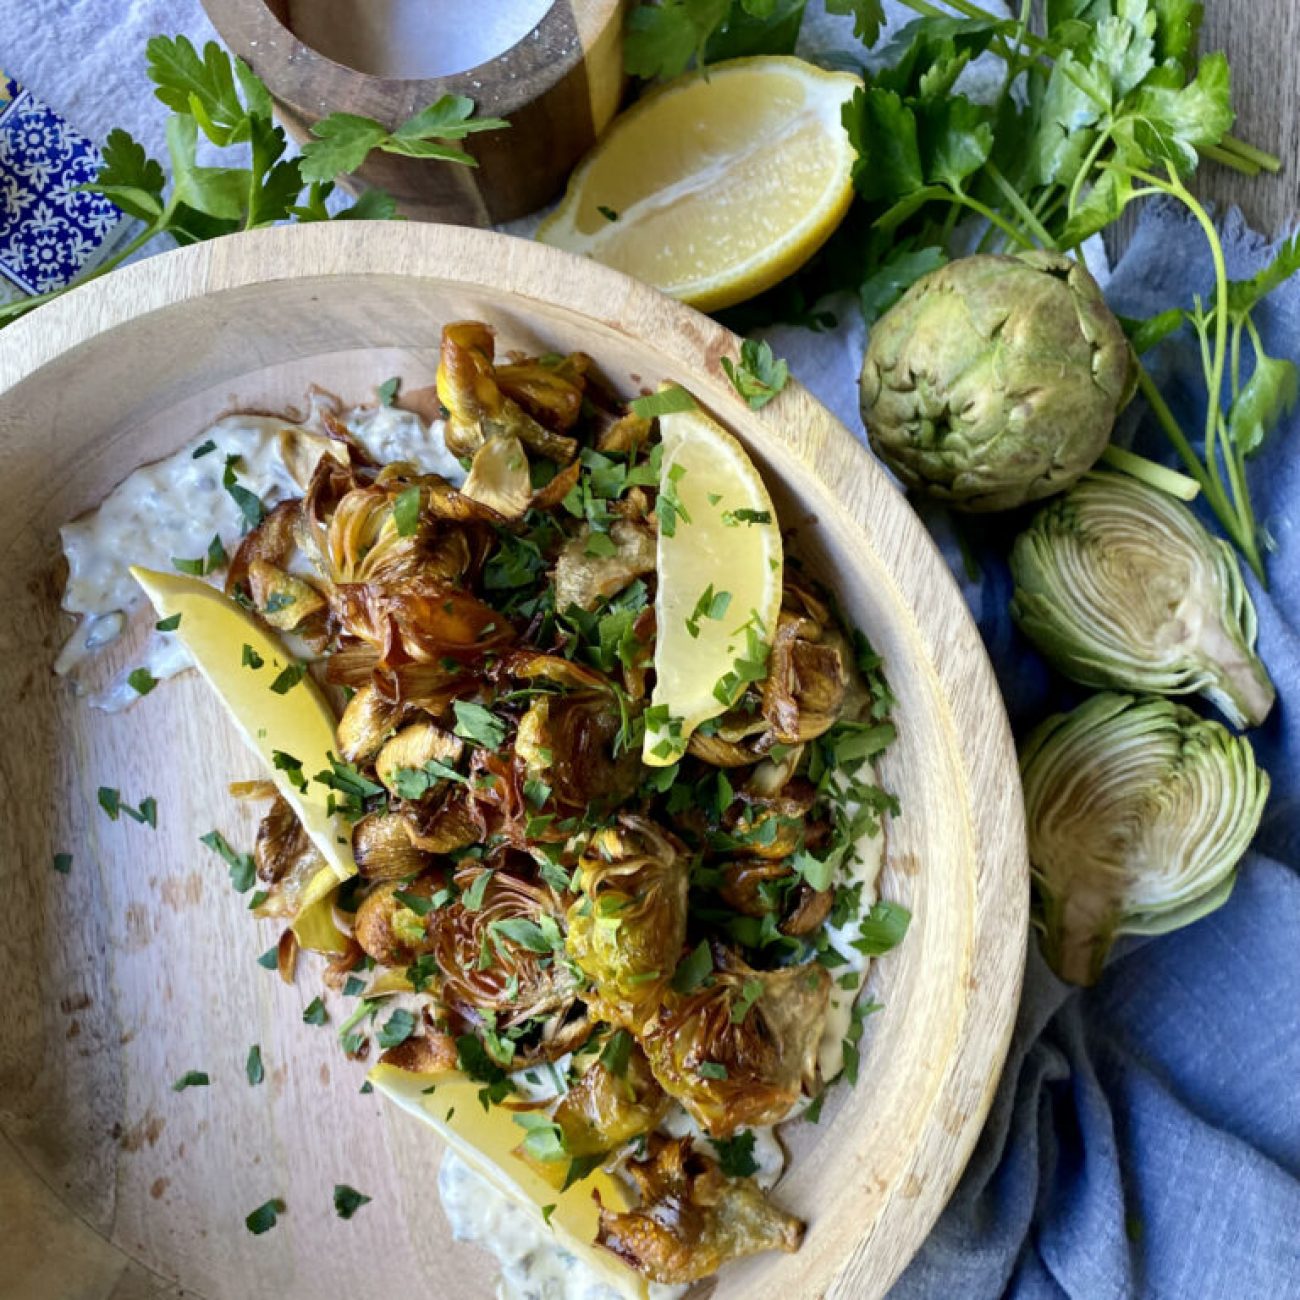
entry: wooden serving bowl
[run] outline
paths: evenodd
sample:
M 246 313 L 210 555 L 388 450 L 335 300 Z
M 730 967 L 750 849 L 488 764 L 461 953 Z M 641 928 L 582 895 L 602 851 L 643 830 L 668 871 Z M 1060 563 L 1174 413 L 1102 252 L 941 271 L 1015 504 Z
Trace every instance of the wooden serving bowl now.
M 738 341 L 711 320 L 620 274 L 545 246 L 455 227 L 344 223 L 260 231 L 168 253 L 86 286 L 0 332 L 0 696 L 6 704 L 0 755 L 7 819 L 0 878 L 10 911 L 0 936 L 6 985 L 0 1036 L 0 1203 L 5 1206 L 4 1294 L 49 1300 L 172 1296 L 162 1278 L 208 1300 L 417 1294 L 470 1300 L 492 1294 L 493 1266 L 474 1248 L 452 1242 L 433 1187 L 440 1146 L 431 1132 L 360 1089 L 365 1068 L 342 1057 L 333 1028 L 303 1025 L 300 1012 L 319 989 L 319 967 L 306 963 L 293 989 L 256 964 L 277 927 L 252 921 L 199 835 L 216 826 L 246 844 L 254 823 L 225 793 L 225 783 L 257 772 L 221 708 L 194 674 L 166 683 L 121 715 L 87 710 L 49 669 L 71 621 L 60 612 L 59 525 L 96 504 L 132 468 L 170 452 L 229 407 L 285 408 L 314 381 L 357 401 L 395 373 L 412 385 L 432 379 L 441 323 L 468 316 L 493 322 L 504 348 L 587 351 L 628 395 L 667 378 L 684 384 L 739 435 L 761 466 L 799 549 L 885 656 L 900 734 L 882 769 L 903 810 L 891 826 L 883 892 L 914 911 L 906 942 L 874 968 L 868 992 L 886 1006 L 865 1022 L 860 1083 L 832 1090 L 819 1125 L 790 1125 L 793 1160 L 779 1199 L 811 1225 L 800 1254 L 760 1256 L 725 1269 L 718 1297 L 879 1297 L 921 1243 L 966 1163 L 991 1099 L 1016 1012 L 1026 938 L 1028 878 L 1015 752 L 992 672 L 957 590 L 922 525 L 853 436 L 795 383 L 759 413 L 738 399 L 718 366 Z M 158 800 L 158 829 L 106 818 L 95 804 L 99 785 Z M 250 1236 L 243 1216 L 272 1196 L 289 1207 L 274 1232 Z M 333 1184 L 346 1182 L 374 1199 L 348 1223 L 333 1216 Z M 267 1082 L 250 1088 L 243 1064 L 250 1044 L 261 1044 Z M 208 1071 L 212 1086 L 173 1092 L 170 1084 L 189 1069 Z M 69 875 L 51 869 L 55 852 L 73 853 Z
M 263 79 L 276 102 L 278 114 L 299 142 L 307 138 L 310 125 L 336 110 L 371 117 L 391 128 L 448 93 L 474 99 L 479 116 L 508 119 L 510 129 L 472 135 L 456 146 L 476 157 L 476 168 L 376 152 L 356 174 L 363 183 L 385 189 L 395 197 L 403 214 L 414 219 L 484 226 L 512 220 L 539 209 L 558 194 L 570 172 L 614 116 L 623 92 L 622 31 L 625 0 L 553 0 L 534 28 L 503 52 L 471 68 L 439 76 L 384 75 L 367 59 L 354 9 L 376 0 L 321 0 L 306 0 L 315 25 L 301 33 L 316 42 L 315 47 L 295 33 L 293 0 L 202 0 L 206 12 L 225 43 Z M 482 0 L 482 17 L 502 6 L 502 0 Z M 439 5 L 444 0 L 408 0 L 407 7 Z M 369 71 L 338 60 L 349 57 Z

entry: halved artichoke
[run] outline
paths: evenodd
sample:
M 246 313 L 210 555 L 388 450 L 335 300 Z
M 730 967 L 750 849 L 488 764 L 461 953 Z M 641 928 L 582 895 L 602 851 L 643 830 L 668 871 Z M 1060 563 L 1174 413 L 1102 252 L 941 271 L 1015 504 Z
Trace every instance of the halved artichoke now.
M 1037 895 L 1035 913 L 1048 962 L 1064 980 L 1084 985 L 1096 982 L 1114 940 L 1121 934 L 1161 934 L 1195 921 L 1225 902 L 1234 884 L 1234 869 L 1257 829 L 1270 786 L 1246 740 L 1168 700 L 1106 693 L 1094 696 L 1072 712 L 1049 718 L 1027 739 L 1021 758 L 1031 866 Z
M 1018 624 L 1060 671 L 1086 685 L 1169 694 L 1202 693 L 1237 727 L 1262 723 L 1275 699 L 1274 687 L 1254 650 L 1257 618 L 1235 554 L 1226 541 L 1212 537 L 1183 504 L 1165 493 L 1123 474 L 1094 473 L 1040 512 L 1017 539 L 1010 560 L 1016 586 L 1011 609 Z

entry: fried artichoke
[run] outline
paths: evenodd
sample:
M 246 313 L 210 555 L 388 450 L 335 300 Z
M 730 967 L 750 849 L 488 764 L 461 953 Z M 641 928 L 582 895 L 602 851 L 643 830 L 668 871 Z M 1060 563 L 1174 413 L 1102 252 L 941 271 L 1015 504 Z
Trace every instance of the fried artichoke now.
M 616 827 L 598 831 L 579 862 L 575 880 L 579 896 L 567 913 L 566 951 L 594 986 L 589 1000 L 603 1020 L 637 1031 L 656 1013 L 676 966 L 685 938 L 689 864 L 680 846 L 645 819 L 624 814 Z
M 711 1137 L 726 1138 L 740 1128 L 777 1123 L 815 1077 L 816 1055 L 829 1000 L 830 974 L 818 963 L 769 971 L 754 971 L 733 953 L 718 946 L 714 953 L 715 972 L 704 985 L 687 994 L 668 993 L 656 1020 L 640 1038 L 655 1077 Z
M 1072 712 L 1048 719 L 1029 737 L 1021 756 L 1030 858 L 1036 892 L 1035 920 L 1042 932 L 1045 957 L 1063 980 L 1086 985 L 1096 981 L 1114 941 L 1122 934 L 1161 934 L 1191 923 L 1227 901 L 1235 879 L 1235 867 L 1255 834 L 1269 789 L 1269 777 L 1257 768 L 1249 742 L 1167 700 L 1106 693 L 1094 696 Z
M 861 377 L 862 413 L 872 447 L 906 484 L 970 512 L 1008 509 L 1066 489 L 1093 465 L 1107 444 L 1115 418 L 1131 391 L 1132 364 L 1129 343 L 1084 266 L 1056 252 L 1031 251 L 1012 256 L 978 255 L 955 261 L 919 279 L 872 329 Z
M 1122 474 L 1090 473 L 1065 496 L 1045 507 L 1016 541 L 1010 561 L 1015 584 L 1012 615 L 1047 658 L 1065 674 L 1086 685 L 1167 694 L 1203 693 L 1236 727 L 1261 723 L 1274 703 L 1275 690 L 1255 651 L 1256 615 L 1234 552 L 1227 542 L 1212 537 L 1185 506 L 1164 492 Z
M 716 1164 L 694 1152 L 690 1139 L 652 1139 L 649 1159 L 627 1165 L 641 1195 L 641 1205 L 625 1213 L 613 1213 L 601 1206 L 597 1242 L 652 1280 L 664 1284 L 686 1284 L 708 1276 L 729 1260 L 773 1249 L 794 1253 L 801 1244 L 805 1225 L 772 1204 L 751 1178 L 727 1178 Z

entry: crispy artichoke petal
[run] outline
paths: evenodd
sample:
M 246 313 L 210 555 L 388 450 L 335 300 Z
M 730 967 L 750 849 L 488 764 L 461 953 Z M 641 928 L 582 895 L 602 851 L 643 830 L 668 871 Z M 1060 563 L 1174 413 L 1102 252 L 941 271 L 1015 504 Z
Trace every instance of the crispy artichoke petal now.
M 831 979 L 825 968 L 816 963 L 770 971 L 754 971 L 728 950 L 716 948 L 712 982 L 689 994 L 668 993 L 658 1018 L 639 1037 L 657 1080 L 712 1137 L 727 1137 L 740 1128 L 779 1122 L 815 1077 L 817 1052 L 828 1005 Z M 757 982 L 761 990 L 752 1000 L 745 992 Z M 738 1020 L 738 1007 L 746 1004 L 748 1008 Z
M 566 946 L 569 955 L 594 986 L 589 1000 L 602 1018 L 635 1031 L 654 1015 L 674 970 L 685 938 L 689 878 L 687 857 L 673 840 L 644 818 L 624 814 L 616 827 L 597 831 L 577 867 L 578 900 L 568 910 Z
M 653 1281 L 665 1284 L 685 1284 L 710 1276 L 727 1261 L 768 1250 L 797 1251 L 805 1231 L 802 1222 L 773 1205 L 752 1179 L 726 1177 L 714 1163 L 695 1153 L 689 1138 L 673 1140 L 655 1139 L 649 1160 L 629 1164 L 629 1170 L 641 1189 L 642 1203 L 634 1209 L 620 1214 L 601 1208 L 597 1242 Z

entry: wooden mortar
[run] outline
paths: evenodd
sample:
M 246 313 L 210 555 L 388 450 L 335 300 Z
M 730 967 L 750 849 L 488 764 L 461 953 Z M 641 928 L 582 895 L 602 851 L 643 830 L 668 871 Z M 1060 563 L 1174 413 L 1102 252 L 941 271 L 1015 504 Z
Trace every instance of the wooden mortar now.
M 511 129 L 472 135 L 458 145 L 477 158 L 477 168 L 374 152 L 355 179 L 393 194 L 403 214 L 414 219 L 484 226 L 514 219 L 536 210 L 556 196 L 568 174 L 615 114 L 625 85 L 621 60 L 624 0 L 555 0 L 532 31 L 496 57 L 455 74 L 420 78 L 376 75 L 346 66 L 305 43 L 290 28 L 290 0 L 201 0 L 223 41 L 265 81 L 287 128 L 300 142 L 308 137 L 310 125 L 336 110 L 375 118 L 391 128 L 447 93 L 473 98 L 478 115 L 506 118 Z M 334 33 L 318 43 L 336 51 L 353 43 L 353 33 Z

